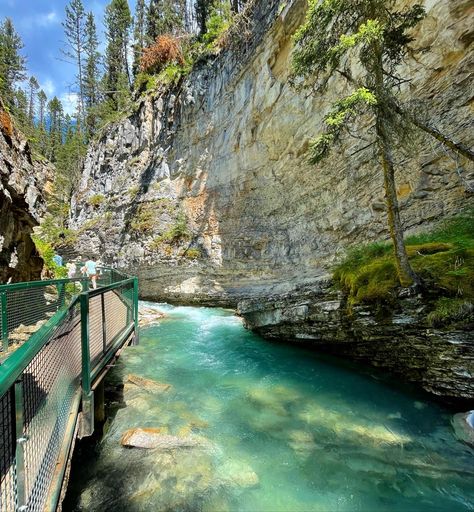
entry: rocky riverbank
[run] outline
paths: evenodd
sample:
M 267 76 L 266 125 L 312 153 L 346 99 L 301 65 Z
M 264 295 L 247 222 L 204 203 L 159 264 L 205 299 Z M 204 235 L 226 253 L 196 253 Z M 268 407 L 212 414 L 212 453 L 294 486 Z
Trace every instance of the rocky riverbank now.
M 349 314 L 345 296 L 333 288 L 331 278 L 328 276 L 319 280 L 318 286 L 298 289 L 284 295 L 274 295 L 263 300 L 246 300 L 239 303 L 238 309 L 245 321 L 246 326 L 265 338 L 276 341 L 285 341 L 304 344 L 334 355 L 340 356 L 385 370 L 398 377 L 404 382 L 414 383 L 441 400 L 461 408 L 474 408 L 474 339 L 472 325 L 466 325 L 462 330 L 436 329 L 429 326 L 426 319 L 427 304 L 420 296 L 401 298 L 391 314 L 376 312 L 369 306 L 354 306 Z

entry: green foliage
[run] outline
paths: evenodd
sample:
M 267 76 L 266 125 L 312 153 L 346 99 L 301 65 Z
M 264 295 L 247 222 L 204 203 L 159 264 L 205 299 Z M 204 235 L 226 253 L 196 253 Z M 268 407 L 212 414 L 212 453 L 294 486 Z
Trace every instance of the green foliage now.
M 186 218 L 184 214 L 180 214 L 177 219 L 174 225 L 172 226 L 160 236 L 155 239 L 156 244 L 167 243 L 169 244 L 174 243 L 180 240 L 189 238 L 190 234 L 187 223 Z
M 334 103 L 329 114 L 324 118 L 325 124 L 323 132 L 309 143 L 310 162 L 316 164 L 326 157 L 333 146 L 340 142 L 342 136 L 359 117 L 367 113 L 384 113 L 388 125 L 389 109 L 383 106 L 392 100 L 393 88 L 401 83 L 401 79 L 396 76 L 396 67 L 402 60 L 411 37 L 407 35 L 407 31 L 418 23 L 424 15 L 424 9 L 418 4 L 404 10 L 397 10 L 393 1 L 379 0 L 368 0 L 364 2 L 343 2 L 339 0 L 326 0 L 322 1 L 310 0 L 305 21 L 294 35 L 295 47 L 292 64 L 293 71 L 291 81 L 296 87 L 324 88 L 329 78 L 338 69 L 355 90 L 346 97 Z M 355 81 L 346 65 L 350 51 L 354 62 L 358 63 L 363 70 L 360 80 Z
M 51 244 L 37 235 L 32 235 L 32 238 L 38 251 L 44 262 L 46 270 L 52 273 L 56 279 L 67 277 L 67 271 L 66 267 L 61 267 L 56 264 L 53 260 L 54 254 L 55 256 L 55 251 Z
M 326 126 L 326 131 L 316 138 L 311 140 L 309 149 L 310 153 L 310 163 L 314 164 L 318 163 L 327 156 L 334 143 L 338 142 L 343 131 L 351 121 L 366 111 L 367 107 L 371 107 L 377 104 L 377 100 L 374 94 L 365 87 L 361 87 L 348 96 L 334 103 L 331 110 L 324 118 Z
M 427 317 L 427 322 L 433 327 L 440 327 L 458 322 L 467 323 L 474 322 L 474 305 L 472 301 L 459 298 L 453 298 L 443 297 L 436 301 L 434 310 L 429 313 Z
M 438 228 L 432 231 L 406 238 L 407 252 L 413 268 L 422 279 L 428 297 L 435 297 L 439 299 L 429 320 L 435 325 L 450 319 L 456 320 L 458 316 L 456 311 L 465 311 L 465 303 L 474 302 L 474 210 L 467 211 L 446 221 Z M 333 275 L 336 284 L 348 294 L 349 305 L 361 303 L 372 304 L 390 303 L 394 302 L 399 285 L 391 243 L 378 243 L 361 247 L 351 250 L 343 261 L 335 267 Z
M 137 233 L 146 234 L 152 232 L 155 224 L 156 213 L 156 209 L 154 203 L 143 203 L 138 206 L 138 208 L 134 217 L 131 221 L 130 226 L 131 230 Z
M 99 194 L 95 194 L 88 199 L 88 202 L 91 206 L 96 207 L 97 207 L 104 203 L 105 199 L 105 197 L 103 194 L 97 193 Z
M 14 109 L 14 97 L 15 85 L 26 78 L 26 59 L 22 56 L 20 52 L 23 48 L 23 44 L 20 37 L 17 33 L 10 18 L 6 18 L 0 26 L 0 95 L 10 109 Z
M 208 47 L 213 48 L 214 45 L 229 28 L 232 21 L 232 15 L 230 5 L 230 3 L 217 2 L 211 9 L 209 18 L 207 22 L 207 30 L 203 36 L 203 41 Z
M 196 260 L 202 257 L 202 255 L 201 251 L 197 248 L 191 248 L 187 250 L 186 250 L 184 254 L 184 257 L 191 260 Z

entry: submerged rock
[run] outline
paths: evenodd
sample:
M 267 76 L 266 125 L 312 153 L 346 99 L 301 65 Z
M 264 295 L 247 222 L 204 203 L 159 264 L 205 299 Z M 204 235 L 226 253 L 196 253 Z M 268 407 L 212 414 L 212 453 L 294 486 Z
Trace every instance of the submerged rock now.
M 294 450 L 297 455 L 309 456 L 312 451 L 317 447 L 314 441 L 313 435 L 309 432 L 301 430 L 294 430 L 289 433 L 289 446 Z
M 169 384 L 165 383 L 161 383 L 153 380 L 138 376 L 134 374 L 128 374 L 125 380 L 124 391 L 131 390 L 135 389 L 137 387 L 143 390 L 148 391 L 154 393 L 162 393 L 170 390 L 173 387 Z
M 253 488 L 259 486 L 259 477 L 251 467 L 251 466 L 243 462 L 231 460 L 226 462 L 220 467 L 218 475 L 224 484 L 244 488 Z
M 121 442 L 122 446 L 134 448 L 170 450 L 181 448 L 189 448 L 209 446 L 209 443 L 204 439 L 197 436 L 180 437 L 167 434 L 167 428 L 134 428 L 128 430 L 122 435 Z

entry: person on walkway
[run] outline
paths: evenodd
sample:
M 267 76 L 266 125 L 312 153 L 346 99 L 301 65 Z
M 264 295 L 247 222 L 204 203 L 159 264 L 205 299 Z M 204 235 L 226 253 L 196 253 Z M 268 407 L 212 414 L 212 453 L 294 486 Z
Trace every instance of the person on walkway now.
M 66 267 L 68 270 L 68 278 L 71 279 L 75 277 L 77 269 L 76 265 L 77 264 L 73 261 L 66 263 Z
M 60 267 L 64 266 L 63 265 L 63 258 L 59 254 L 55 254 L 52 259 L 53 259 L 53 262 Z
M 85 272 L 88 278 L 91 280 L 93 289 L 97 289 L 97 266 L 95 261 L 91 258 L 89 258 L 86 262 L 84 266 L 85 268 Z

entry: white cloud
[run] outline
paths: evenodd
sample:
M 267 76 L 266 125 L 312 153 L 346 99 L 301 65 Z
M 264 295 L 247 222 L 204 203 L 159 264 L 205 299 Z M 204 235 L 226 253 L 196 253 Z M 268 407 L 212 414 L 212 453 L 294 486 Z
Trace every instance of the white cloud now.
M 40 85 L 48 97 L 49 98 L 51 98 L 55 93 L 55 86 L 51 79 L 49 78 L 40 84 Z
M 60 22 L 60 20 L 56 11 L 52 11 L 44 14 L 40 14 L 34 17 L 30 16 L 25 18 L 21 21 L 21 25 L 26 29 L 30 29 L 35 26 L 40 27 L 47 27 Z
M 78 98 L 78 94 L 76 93 L 65 93 L 61 95 L 60 100 L 63 106 L 64 112 L 66 114 L 72 115 L 75 114 L 77 106 Z
M 48 26 L 59 22 L 59 19 L 57 14 L 56 11 L 52 11 L 49 13 L 41 15 L 37 18 L 37 22 L 38 26 Z

